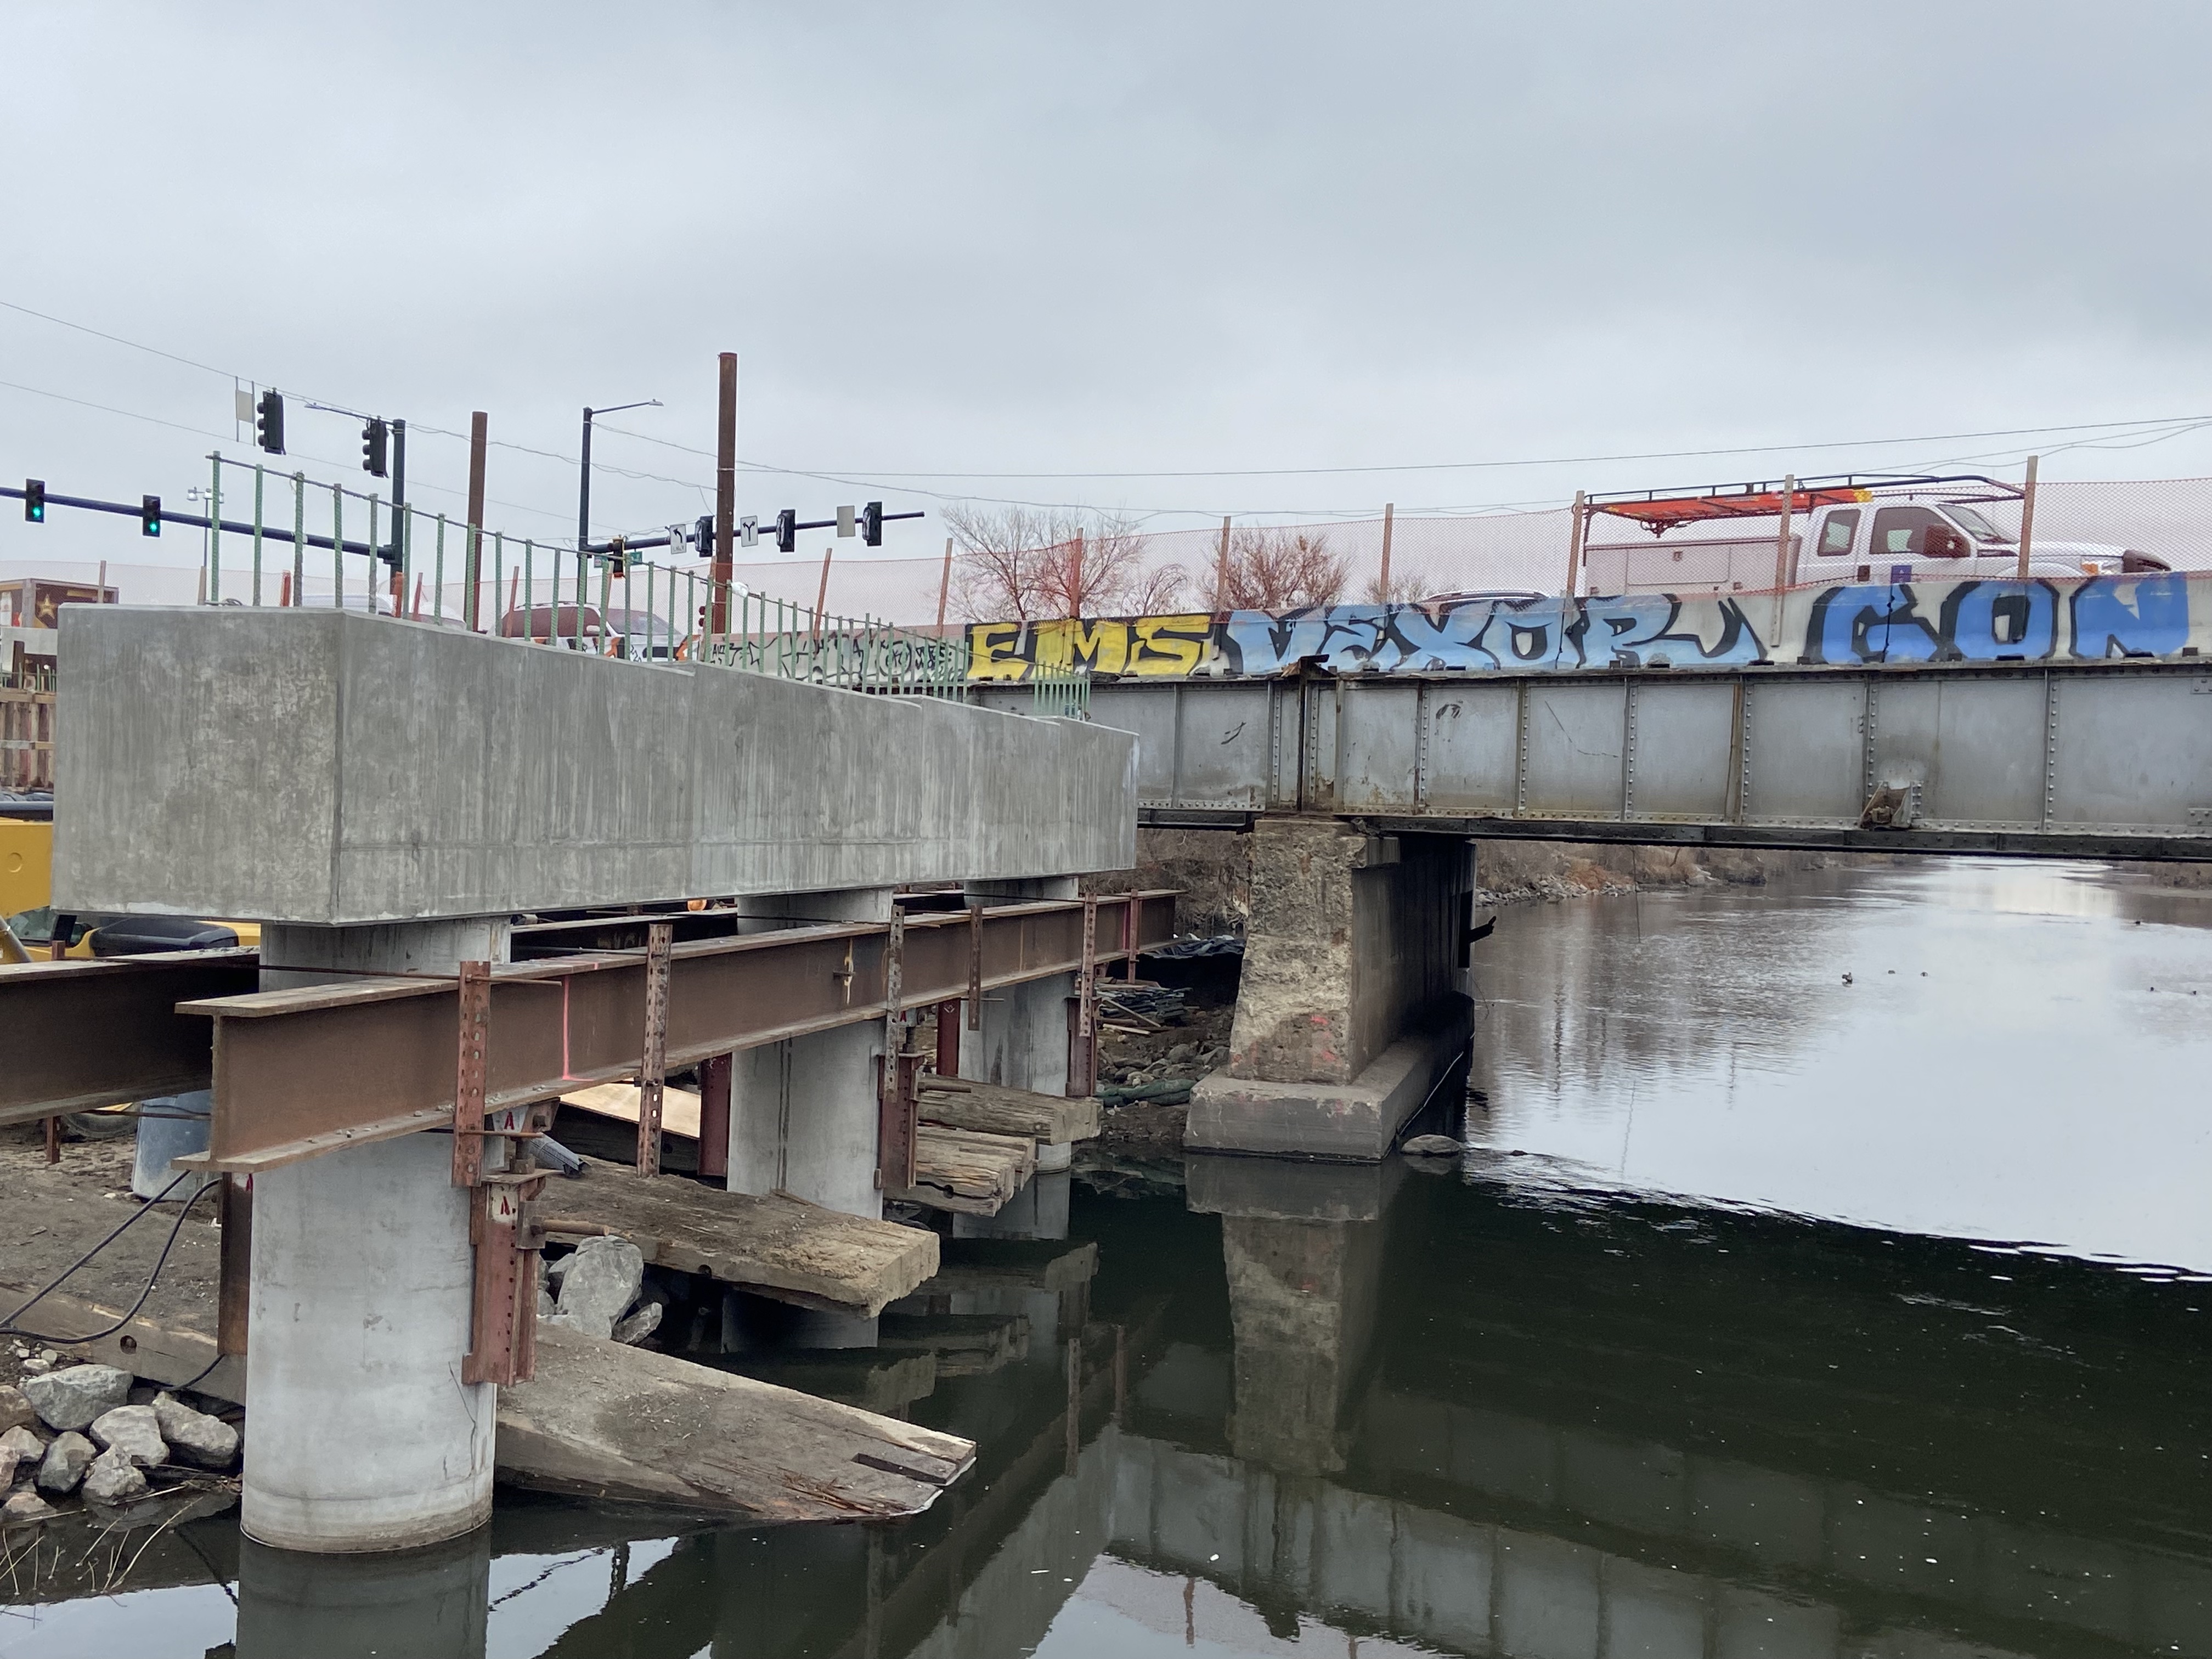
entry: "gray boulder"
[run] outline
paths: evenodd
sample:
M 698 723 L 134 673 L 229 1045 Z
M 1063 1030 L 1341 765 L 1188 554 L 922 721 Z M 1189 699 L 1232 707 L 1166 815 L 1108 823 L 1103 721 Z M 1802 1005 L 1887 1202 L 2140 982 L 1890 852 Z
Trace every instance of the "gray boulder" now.
M 97 1453 L 91 1441 L 82 1434 L 70 1431 L 60 1434 L 47 1449 L 37 1473 L 36 1482 L 40 1490 L 58 1496 L 76 1491 Z
M 162 1439 L 185 1461 L 212 1469 L 228 1469 L 239 1449 L 239 1432 L 222 1419 L 190 1407 L 166 1392 L 157 1395 L 152 1406 Z
M 641 1250 L 626 1240 L 603 1237 L 585 1239 L 568 1260 L 568 1267 L 562 1277 L 556 1307 L 579 1329 L 604 1340 L 611 1336 L 614 1326 L 636 1297 L 642 1280 L 644 1263 Z
M 0 1429 L 9 1430 L 34 1424 L 37 1415 L 31 1401 L 21 1389 L 12 1386 L 0 1384 Z
M 89 1425 L 92 1437 L 104 1449 L 104 1454 L 117 1455 L 140 1467 L 155 1467 L 167 1461 L 168 1449 L 163 1438 L 155 1407 L 147 1404 L 119 1406 L 101 1414 Z
M 1412 1156 L 1456 1156 L 1464 1150 L 1462 1143 L 1449 1136 L 1434 1133 L 1413 1136 L 1402 1144 L 1401 1152 Z
M 125 1405 L 133 1379 L 129 1372 L 106 1364 L 88 1364 L 67 1367 L 40 1376 L 26 1376 L 21 1389 L 39 1418 L 53 1429 L 59 1431 L 82 1430 L 106 1412 Z
M 0 1507 L 0 1522 L 20 1524 L 46 1521 L 58 1512 L 34 1491 L 27 1490 L 11 1494 Z
M 617 1322 L 610 1334 L 614 1341 L 624 1344 L 635 1344 L 657 1329 L 661 1321 L 663 1306 L 659 1301 L 649 1301 Z
M 25 1462 L 34 1462 L 43 1456 L 46 1447 L 46 1439 L 31 1428 L 16 1425 L 0 1434 L 0 1455 L 12 1449 Z
M 84 1474 L 82 1486 L 82 1496 L 90 1503 L 110 1505 L 119 1504 L 146 1492 L 149 1485 L 140 1468 L 112 1449 L 94 1458 Z
M 21 1458 L 19 1454 L 12 1449 L 0 1448 L 0 1492 L 4 1492 L 13 1484 Z

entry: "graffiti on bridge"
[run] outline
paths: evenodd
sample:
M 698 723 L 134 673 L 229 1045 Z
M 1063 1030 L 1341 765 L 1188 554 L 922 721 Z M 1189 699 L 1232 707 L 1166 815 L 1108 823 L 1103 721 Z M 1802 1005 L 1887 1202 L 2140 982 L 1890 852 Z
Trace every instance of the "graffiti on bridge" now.
M 2172 573 L 2152 576 L 1845 585 L 1763 596 L 1640 594 L 1582 598 L 1474 599 L 1435 604 L 1344 605 L 1294 609 L 970 624 L 971 680 L 1021 681 L 1037 671 L 1152 678 L 1268 676 L 1305 665 L 1330 674 L 1477 672 L 1944 661 L 2008 662 L 2175 657 L 2212 649 L 2212 579 Z

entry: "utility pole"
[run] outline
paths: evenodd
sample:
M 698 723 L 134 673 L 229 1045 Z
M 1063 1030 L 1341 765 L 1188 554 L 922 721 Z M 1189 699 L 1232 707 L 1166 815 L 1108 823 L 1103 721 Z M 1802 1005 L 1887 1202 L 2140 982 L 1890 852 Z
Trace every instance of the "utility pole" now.
M 738 358 L 733 351 L 719 354 L 718 415 L 715 524 L 710 579 L 709 635 L 727 632 L 729 590 L 733 579 L 733 552 L 737 423 Z
M 1382 521 L 1382 544 L 1377 603 L 1389 604 L 1392 597 L 1390 591 L 1390 574 L 1395 508 L 1395 503 L 1386 503 Z
M 488 442 L 488 416 L 484 411 L 474 411 L 471 417 L 466 512 L 468 525 L 465 563 L 466 580 L 464 622 L 471 632 L 480 630 L 481 542 Z
M 953 538 L 948 536 L 945 544 L 936 618 L 937 630 L 940 637 L 945 624 L 954 544 Z
M 1230 556 L 1231 519 L 1225 515 L 1222 521 L 1217 568 L 1217 580 L 1213 608 L 1218 611 L 1226 609 L 1228 602 L 1230 574 Z
M 2022 501 L 2022 511 L 2016 574 L 2017 580 L 2027 580 L 2029 571 L 2039 457 L 2032 454 L 2027 459 Z
M 1575 598 L 1581 571 L 1585 520 L 1585 491 L 1577 490 L 1571 511 L 1571 533 L 1564 598 Z

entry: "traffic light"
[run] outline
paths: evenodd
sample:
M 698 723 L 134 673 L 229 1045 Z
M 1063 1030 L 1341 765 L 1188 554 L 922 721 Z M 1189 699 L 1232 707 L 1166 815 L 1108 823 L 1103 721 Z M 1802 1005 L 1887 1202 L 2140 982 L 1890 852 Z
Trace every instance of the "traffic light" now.
M 625 538 L 618 535 L 611 538 L 605 556 L 606 567 L 611 577 L 617 579 L 624 578 L 627 571 L 627 549 Z
M 712 515 L 701 515 L 695 523 L 693 538 L 697 556 L 707 559 L 712 556 L 714 549 L 715 521 Z
M 374 477 L 384 477 L 388 476 L 389 425 L 384 419 L 370 419 L 365 425 L 362 432 L 363 470 Z
M 863 511 L 861 525 L 864 544 L 870 547 L 881 547 L 883 537 L 883 502 L 872 501 L 866 504 Z
M 270 389 L 262 392 L 256 406 L 256 429 L 258 446 L 265 453 L 280 455 L 285 453 L 283 401 L 279 392 Z
M 27 479 L 24 492 L 24 515 L 27 522 L 43 523 L 46 516 L 46 486 L 43 480 Z
M 786 508 L 778 513 L 776 521 L 776 542 L 779 551 L 787 555 L 796 550 L 796 510 Z
M 161 532 L 161 500 L 158 495 L 148 495 L 142 497 L 141 518 L 143 536 L 158 538 Z

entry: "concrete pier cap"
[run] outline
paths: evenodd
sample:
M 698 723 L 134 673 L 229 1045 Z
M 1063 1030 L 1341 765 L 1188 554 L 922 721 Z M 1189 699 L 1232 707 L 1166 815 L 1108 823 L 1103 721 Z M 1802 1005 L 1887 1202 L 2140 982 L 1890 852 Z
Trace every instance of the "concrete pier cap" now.
M 63 908 L 345 925 L 750 894 L 792 894 L 955 880 L 1015 880 L 1129 867 L 1135 862 L 1136 738 L 1101 726 L 1006 714 L 942 700 L 872 696 L 714 666 L 632 662 L 329 609 L 83 607 L 64 613 L 54 889 Z

